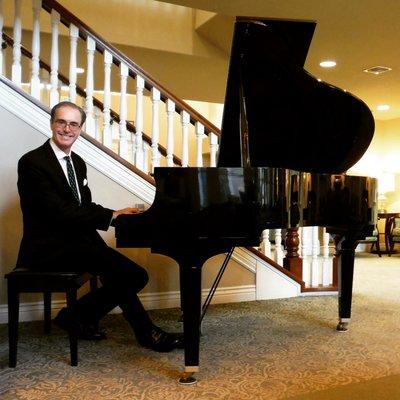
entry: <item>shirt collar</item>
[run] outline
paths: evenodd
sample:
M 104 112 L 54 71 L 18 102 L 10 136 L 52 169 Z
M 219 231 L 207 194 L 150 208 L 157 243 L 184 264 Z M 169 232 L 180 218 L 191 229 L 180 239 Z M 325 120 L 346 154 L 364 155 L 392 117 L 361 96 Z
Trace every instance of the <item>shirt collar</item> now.
M 52 138 L 50 138 L 50 145 L 54 152 L 58 160 L 64 159 L 65 156 L 71 156 L 71 153 L 67 154 L 58 147 L 54 142 Z

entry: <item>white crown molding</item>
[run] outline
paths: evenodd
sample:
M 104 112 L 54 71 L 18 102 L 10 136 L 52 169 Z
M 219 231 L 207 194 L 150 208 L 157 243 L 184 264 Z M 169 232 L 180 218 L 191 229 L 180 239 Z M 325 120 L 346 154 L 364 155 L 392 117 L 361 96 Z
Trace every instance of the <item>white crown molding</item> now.
M 49 122 L 49 114 L 26 99 L 17 92 L 0 80 L 0 105 L 9 112 L 17 116 L 26 123 L 45 136 L 50 137 Z
M 252 253 L 246 249 L 244 248 L 240 248 L 236 247 L 232 255 L 232 258 L 242 266 L 248 270 L 253 273 L 256 273 L 257 264 L 258 258 Z M 266 262 L 263 263 L 267 264 Z

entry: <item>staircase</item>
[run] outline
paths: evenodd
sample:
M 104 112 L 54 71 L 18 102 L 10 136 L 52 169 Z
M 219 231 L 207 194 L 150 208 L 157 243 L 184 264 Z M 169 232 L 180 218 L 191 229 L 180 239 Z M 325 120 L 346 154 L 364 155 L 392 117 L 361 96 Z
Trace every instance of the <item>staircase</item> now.
M 80 105 L 86 110 L 87 118 L 82 136 L 74 148 L 89 164 L 148 204 L 152 203 L 155 193 L 154 182 L 151 174 L 155 167 L 216 166 L 220 130 L 187 104 L 166 89 L 115 47 L 102 38 L 69 11 L 54 0 L 32 0 L 32 23 L 23 27 L 21 15 L 22 0 L 14 0 L 13 15 L 3 15 L 0 1 L 0 30 L 3 40 L 0 52 L 1 105 L 28 122 L 35 118 L 35 125 L 48 137 L 48 109 L 60 101 L 67 99 Z M 292 246 L 290 255 L 283 252 L 281 230 L 276 230 L 271 234 L 265 230 L 259 249 L 236 249 L 233 259 L 256 275 L 255 284 L 247 300 L 296 296 L 304 292 L 327 291 L 337 290 L 333 280 L 334 273 L 328 235 L 323 234 L 323 257 L 319 257 L 320 249 L 319 238 L 321 232 L 317 227 L 303 228 L 300 234 L 303 263 L 298 255 L 299 235 L 297 231 L 291 233 L 290 241 L 286 238 L 286 246 Z M 45 60 L 40 48 L 48 45 L 50 49 L 50 60 Z M 294 259 L 300 269 L 290 270 Z M 271 237 L 277 245 L 271 247 Z M 81 74 L 78 66 L 85 66 Z

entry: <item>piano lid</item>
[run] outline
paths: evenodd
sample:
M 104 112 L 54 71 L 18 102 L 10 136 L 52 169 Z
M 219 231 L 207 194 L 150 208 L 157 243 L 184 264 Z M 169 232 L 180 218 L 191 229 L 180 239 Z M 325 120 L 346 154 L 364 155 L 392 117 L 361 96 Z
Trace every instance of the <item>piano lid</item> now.
M 238 17 L 235 26 L 224 108 L 218 166 L 227 167 L 251 166 L 256 167 L 279 167 L 311 172 L 330 173 L 343 173 L 360 159 L 370 144 L 374 131 L 374 120 L 371 112 L 364 102 L 343 90 L 323 82 L 320 82 L 303 68 L 315 26 L 315 22 Z

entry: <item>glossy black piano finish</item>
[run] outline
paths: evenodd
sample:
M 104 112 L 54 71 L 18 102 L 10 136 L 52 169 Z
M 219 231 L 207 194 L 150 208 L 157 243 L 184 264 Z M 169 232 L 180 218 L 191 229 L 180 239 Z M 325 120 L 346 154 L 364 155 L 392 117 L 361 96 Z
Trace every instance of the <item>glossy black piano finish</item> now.
M 255 246 L 259 244 L 262 230 L 270 228 L 287 228 L 303 226 L 323 226 L 335 237 L 339 259 L 339 330 L 345 330 L 351 314 L 354 251 L 358 240 L 371 232 L 376 221 L 376 182 L 374 178 L 347 176 L 343 173 L 361 157 L 372 139 L 374 124 L 371 112 L 362 101 L 335 87 L 319 82 L 304 70 L 303 66 L 315 26 L 313 22 L 284 21 L 248 18 L 238 18 L 235 29 L 228 79 L 218 163 L 218 168 L 155 168 L 156 195 L 153 205 L 143 214 L 119 216 L 115 223 L 117 247 L 150 247 L 154 251 L 174 258 L 179 264 L 185 343 L 185 375 L 180 382 L 191 383 L 191 375 L 199 369 L 199 354 L 201 302 L 201 272 L 204 262 L 213 255 L 229 251 L 233 246 Z
M 239 17 L 235 26 L 222 126 L 221 144 L 219 153 L 218 166 L 231 167 L 249 165 L 256 167 L 280 167 L 303 171 L 322 173 L 343 173 L 357 162 L 368 148 L 374 134 L 374 120 L 371 112 L 361 100 L 339 88 L 316 79 L 303 68 L 307 52 L 315 26 L 314 22 L 302 21 L 264 20 Z
M 116 228 L 117 247 L 151 247 L 152 251 L 172 257 L 178 262 L 180 269 L 181 295 L 185 337 L 185 371 L 190 373 L 198 371 L 199 359 L 199 331 L 201 312 L 201 269 L 206 260 L 214 255 L 226 252 L 233 246 L 259 246 L 262 229 L 283 228 L 302 226 L 325 226 L 330 233 L 341 236 L 342 259 L 345 263 L 341 276 L 344 283 L 341 287 L 339 306 L 339 317 L 344 323 L 350 318 L 354 249 L 357 240 L 371 233 L 375 220 L 376 182 L 374 178 L 339 175 L 303 173 L 279 168 L 222 168 L 155 168 L 156 193 L 155 201 L 146 212 L 138 215 L 126 215 L 118 218 Z
M 217 242 L 225 246 L 258 246 L 262 230 L 267 229 L 307 226 L 324 226 L 331 234 L 342 234 L 351 232 L 360 238 L 367 235 L 376 221 L 375 211 L 376 185 L 376 178 L 340 175 L 306 173 L 280 168 L 255 168 L 251 167 L 237 168 L 193 168 L 156 168 L 154 175 L 156 183 L 156 194 L 154 203 L 145 213 L 121 216 L 117 222 L 116 236 L 118 247 L 150 247 L 161 252 L 178 251 L 194 244 L 205 248 L 215 246 Z

